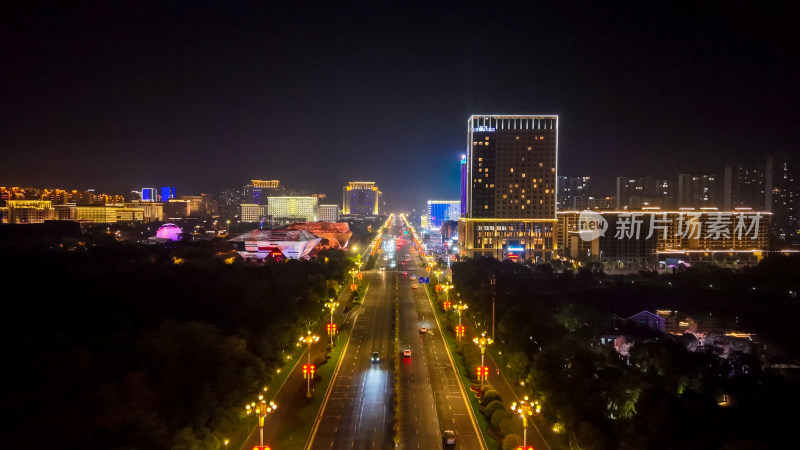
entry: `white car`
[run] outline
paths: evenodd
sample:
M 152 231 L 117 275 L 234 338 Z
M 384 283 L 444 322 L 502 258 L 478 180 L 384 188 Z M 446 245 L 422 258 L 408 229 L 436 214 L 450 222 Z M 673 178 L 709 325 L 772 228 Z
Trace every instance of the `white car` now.
M 409 349 L 405 349 L 403 352 L 403 357 L 411 357 L 411 350 Z
M 426 327 L 420 327 L 419 330 L 419 332 L 425 334 L 423 333 L 427 333 L 427 331 L 428 331 Z

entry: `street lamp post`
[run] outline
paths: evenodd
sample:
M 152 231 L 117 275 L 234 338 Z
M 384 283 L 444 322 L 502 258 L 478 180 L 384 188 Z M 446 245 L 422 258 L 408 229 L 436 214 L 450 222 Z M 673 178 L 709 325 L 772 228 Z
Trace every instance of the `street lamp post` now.
M 449 300 L 449 290 L 453 288 L 454 287 L 452 284 L 446 283 L 441 285 L 440 284 L 440 288 L 445 291 L 446 295 L 446 300 L 450 301 Z
M 474 343 L 480 347 L 481 353 L 481 367 L 485 367 L 484 361 L 485 347 L 493 343 L 493 338 L 486 338 L 486 331 L 482 332 L 480 337 L 475 337 L 473 340 Z M 483 379 L 485 378 L 481 378 L 481 385 L 483 385 L 483 382 L 487 380 Z
M 253 414 L 258 418 L 258 422 L 260 429 L 260 446 L 264 447 L 263 432 L 264 424 L 266 415 L 273 412 L 277 409 L 277 405 L 271 400 L 268 405 L 263 395 L 259 395 L 258 402 L 252 402 L 248 405 L 246 405 L 246 411 L 248 416 Z M 228 441 L 227 438 L 224 442 L 227 450 Z
M 523 437 L 523 448 L 527 448 L 527 422 L 529 416 L 538 415 L 542 411 L 538 401 L 530 402 L 528 396 L 525 396 L 523 400 L 522 399 L 518 405 L 515 401 L 511 407 L 512 412 L 521 416 L 523 420 L 523 428 L 524 432 Z
M 461 329 L 461 324 L 462 326 L 461 319 L 461 315 L 463 310 L 467 309 L 468 306 L 460 301 L 459 301 L 457 305 L 454 306 L 454 309 L 456 309 L 458 313 L 459 324 L 459 329 Z M 461 339 L 461 335 L 459 335 L 458 338 L 459 344 Z
M 330 342 L 332 348 L 333 344 L 333 315 L 334 309 L 338 307 L 340 303 L 333 301 L 331 298 L 331 301 L 325 303 L 325 307 L 330 309 L 330 322 L 329 333 L 331 337 L 331 341 Z
M 319 341 L 319 336 L 313 335 L 311 331 L 308 331 L 306 335 L 299 338 L 299 344 L 304 343 L 308 345 L 307 351 L 308 365 L 309 369 L 311 367 L 310 358 L 310 352 L 311 344 Z M 310 398 L 311 396 L 310 386 L 311 374 L 309 373 L 307 377 L 307 397 Z

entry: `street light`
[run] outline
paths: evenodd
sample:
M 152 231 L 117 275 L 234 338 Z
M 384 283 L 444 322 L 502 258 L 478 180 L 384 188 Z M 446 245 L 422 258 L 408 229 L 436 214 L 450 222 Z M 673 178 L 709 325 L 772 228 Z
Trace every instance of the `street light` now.
M 228 439 L 224 439 L 224 445 L 226 450 L 227 450 L 229 442 L 229 440 Z
M 475 337 L 473 340 L 474 343 L 480 347 L 481 353 L 481 367 L 484 367 L 484 361 L 485 347 L 493 343 L 492 338 L 486 338 L 486 331 L 482 332 L 480 337 Z M 483 382 L 486 381 L 485 376 L 481 380 L 481 385 L 483 385 Z
M 338 307 L 340 303 L 332 301 L 330 301 L 325 303 L 325 307 L 330 309 L 330 324 L 329 331 L 331 338 L 331 346 L 333 346 L 333 315 L 334 309 Z
M 511 407 L 512 412 L 521 416 L 523 420 L 523 428 L 524 432 L 523 439 L 523 448 L 527 447 L 527 421 L 529 416 L 538 415 L 542 411 L 538 401 L 530 402 L 527 395 L 518 405 L 515 401 Z
M 271 400 L 268 405 L 263 395 L 259 395 L 258 402 L 252 402 L 248 405 L 246 405 L 246 411 L 248 416 L 253 414 L 258 418 L 258 422 L 260 429 L 260 446 L 264 447 L 263 434 L 264 423 L 266 415 L 273 412 L 277 409 L 277 405 Z M 226 449 L 227 447 L 228 441 L 226 438 L 225 443 Z
M 308 331 L 306 335 L 300 337 L 298 345 L 300 345 L 303 343 L 307 344 L 308 348 L 307 349 L 308 367 L 311 367 L 310 358 L 310 352 L 311 344 L 315 343 L 319 341 L 319 336 L 313 335 L 311 331 Z M 311 376 L 307 376 L 307 397 L 309 398 L 311 397 L 310 384 Z
M 462 329 L 461 319 L 461 315 L 462 311 L 468 308 L 468 306 L 460 301 L 459 301 L 457 305 L 454 306 L 454 308 L 458 313 L 459 324 L 459 329 Z M 459 335 L 458 338 L 459 344 L 461 339 L 461 335 Z
M 454 286 L 451 284 L 443 284 L 445 285 L 440 285 L 441 289 L 445 291 L 446 295 L 446 300 L 449 301 L 449 290 L 453 288 Z

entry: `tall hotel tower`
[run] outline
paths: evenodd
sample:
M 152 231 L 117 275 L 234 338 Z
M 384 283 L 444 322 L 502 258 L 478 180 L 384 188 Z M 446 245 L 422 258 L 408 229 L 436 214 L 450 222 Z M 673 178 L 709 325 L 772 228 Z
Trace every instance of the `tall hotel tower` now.
M 526 260 L 537 262 L 551 260 L 556 250 L 555 230 L 556 224 L 557 159 L 558 147 L 558 115 L 527 116 L 472 115 L 467 122 L 468 149 L 466 164 L 466 183 L 462 183 L 462 197 L 466 195 L 466 210 L 459 222 L 459 245 L 462 256 L 491 256 L 499 259 Z

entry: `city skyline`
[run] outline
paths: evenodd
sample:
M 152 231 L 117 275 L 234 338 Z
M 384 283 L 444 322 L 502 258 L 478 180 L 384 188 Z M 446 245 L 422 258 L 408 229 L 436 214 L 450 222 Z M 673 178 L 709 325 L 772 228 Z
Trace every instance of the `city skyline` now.
M 798 94 L 787 88 L 797 73 L 796 44 L 789 37 L 795 6 L 640 5 L 620 7 L 505 4 L 493 8 L 426 6 L 289 5 L 252 7 L 193 4 L 193 8 L 97 5 L 84 12 L 65 6 L 14 5 L 5 14 L 7 35 L 0 49 L 8 65 L 1 77 L 5 107 L 0 119 L 0 152 L 5 156 L 0 177 L 8 185 L 65 185 L 108 188 L 169 183 L 186 192 L 217 191 L 254 178 L 308 179 L 305 189 L 334 196 L 341 180 L 371 178 L 386 190 L 386 203 L 403 210 L 415 206 L 413 199 L 448 197 L 458 189 L 458 157 L 464 152 L 463 120 L 470 115 L 541 111 L 560 115 L 562 132 L 560 173 L 591 176 L 610 191 L 614 177 L 635 172 L 657 177 L 673 173 L 705 172 L 766 153 L 778 156 L 794 152 Z M 401 171 L 383 172 L 386 159 L 402 155 L 420 176 L 419 185 L 403 186 Z M 326 173 L 332 168 L 342 175 L 334 182 Z

